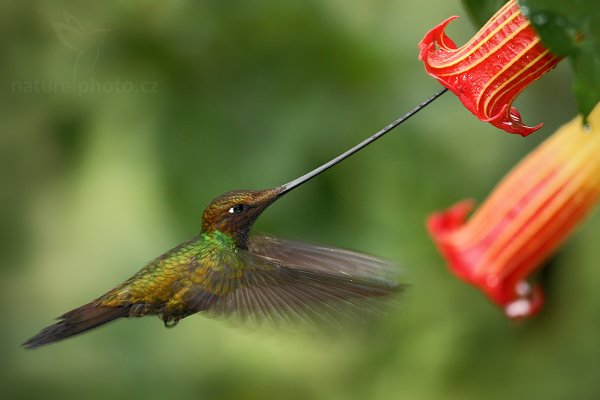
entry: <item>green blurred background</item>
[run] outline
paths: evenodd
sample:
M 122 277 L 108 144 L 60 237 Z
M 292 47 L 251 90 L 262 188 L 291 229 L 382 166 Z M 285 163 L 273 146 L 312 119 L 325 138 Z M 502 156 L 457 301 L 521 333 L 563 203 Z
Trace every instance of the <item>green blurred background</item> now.
M 349 148 L 438 89 L 417 60 L 417 44 L 427 30 L 454 13 L 464 17 L 450 25 L 449 34 L 463 44 L 476 29 L 459 1 L 325 0 L 48 2 L 27 0 L 0 4 L 0 106 L 1 216 L 0 227 L 2 327 L 0 333 L 0 385 L 4 398 L 64 398 L 327 399 L 413 399 L 598 398 L 600 394 L 600 253 L 595 240 L 600 234 L 600 223 L 596 215 L 577 232 L 543 274 L 548 303 L 539 317 L 522 323 L 509 322 L 480 293 L 451 276 L 423 229 L 427 214 L 468 196 L 480 200 L 526 152 L 576 114 L 570 90 L 571 73 L 566 62 L 527 90 L 516 103 L 528 124 L 544 121 L 545 127 L 526 140 L 479 122 L 448 94 L 398 130 L 271 207 L 257 222 L 256 229 L 284 237 L 346 247 L 387 257 L 403 265 L 403 279 L 412 285 L 398 310 L 369 326 L 328 336 L 252 331 L 198 316 L 187 318 L 175 329 L 167 331 L 156 317 L 119 322 L 77 338 L 28 353 L 18 345 L 63 312 L 88 301 L 131 275 L 158 254 L 197 233 L 202 209 L 216 195 L 235 188 L 261 188 L 286 182 Z

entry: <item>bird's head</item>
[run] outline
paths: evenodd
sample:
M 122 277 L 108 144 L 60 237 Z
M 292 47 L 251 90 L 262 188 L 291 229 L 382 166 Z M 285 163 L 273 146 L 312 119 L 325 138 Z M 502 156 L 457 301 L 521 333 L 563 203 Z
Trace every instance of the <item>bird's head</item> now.
M 276 187 L 263 190 L 240 190 L 228 192 L 214 199 L 205 209 L 202 218 L 202 233 L 210 233 L 217 231 L 227 234 L 233 238 L 238 246 L 246 249 L 249 233 L 253 224 L 260 214 L 271 204 L 277 199 L 282 191 L 282 187 Z

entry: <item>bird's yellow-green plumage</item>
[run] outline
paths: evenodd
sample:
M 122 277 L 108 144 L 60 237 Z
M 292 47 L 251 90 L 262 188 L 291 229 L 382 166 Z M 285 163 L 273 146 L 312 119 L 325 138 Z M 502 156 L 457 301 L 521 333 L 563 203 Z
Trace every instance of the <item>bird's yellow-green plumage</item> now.
M 210 233 L 204 233 L 178 246 L 159 257 L 122 284 L 97 300 L 99 305 L 113 307 L 128 304 L 144 304 L 148 310 L 157 311 L 169 315 L 185 316 L 185 296 L 193 285 L 198 286 L 210 293 L 221 296 L 228 287 L 216 287 L 211 279 L 214 274 L 229 274 L 231 279 L 240 279 L 243 269 L 242 260 L 238 260 L 238 250 L 233 239 L 229 236 L 219 231 L 214 231 Z

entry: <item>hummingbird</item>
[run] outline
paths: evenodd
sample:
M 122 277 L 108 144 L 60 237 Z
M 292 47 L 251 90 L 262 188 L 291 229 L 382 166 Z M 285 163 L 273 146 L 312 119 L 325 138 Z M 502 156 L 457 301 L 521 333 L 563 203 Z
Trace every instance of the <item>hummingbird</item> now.
M 379 304 L 370 300 L 385 299 L 406 288 L 394 279 L 395 266 L 388 261 L 376 257 L 342 249 L 287 240 L 250 232 L 253 224 L 265 209 L 283 196 L 376 140 L 416 113 L 442 94 L 442 90 L 384 128 L 344 153 L 306 174 L 286 184 L 261 190 L 237 190 L 228 192 L 212 200 L 203 212 L 200 233 L 156 258 L 128 279 L 94 300 L 60 316 L 57 321 L 23 343 L 23 348 L 32 349 L 77 335 L 116 319 L 157 315 L 167 327 L 173 327 L 183 318 L 198 313 L 240 320 L 244 322 L 277 326 L 286 325 L 330 326 L 346 318 L 360 317 L 364 311 L 379 311 Z

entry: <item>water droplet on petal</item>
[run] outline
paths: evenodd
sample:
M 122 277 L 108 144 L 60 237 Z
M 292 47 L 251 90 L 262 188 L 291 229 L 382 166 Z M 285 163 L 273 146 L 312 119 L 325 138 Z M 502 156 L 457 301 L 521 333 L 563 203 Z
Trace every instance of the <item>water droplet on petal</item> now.
M 583 126 L 583 131 L 588 134 L 592 132 L 592 128 L 590 124 L 588 123 L 584 123 Z
M 547 23 L 548 19 L 547 15 L 543 14 L 536 14 L 533 18 L 533 22 L 538 25 L 543 25 Z
M 519 299 L 509 304 L 507 304 L 504 310 L 507 317 L 512 318 L 521 318 L 529 316 L 532 312 L 532 308 L 531 301 L 527 299 Z
M 523 297 L 527 296 L 531 294 L 531 287 L 527 281 L 521 281 L 516 284 L 515 288 L 515 292 L 521 297 Z

